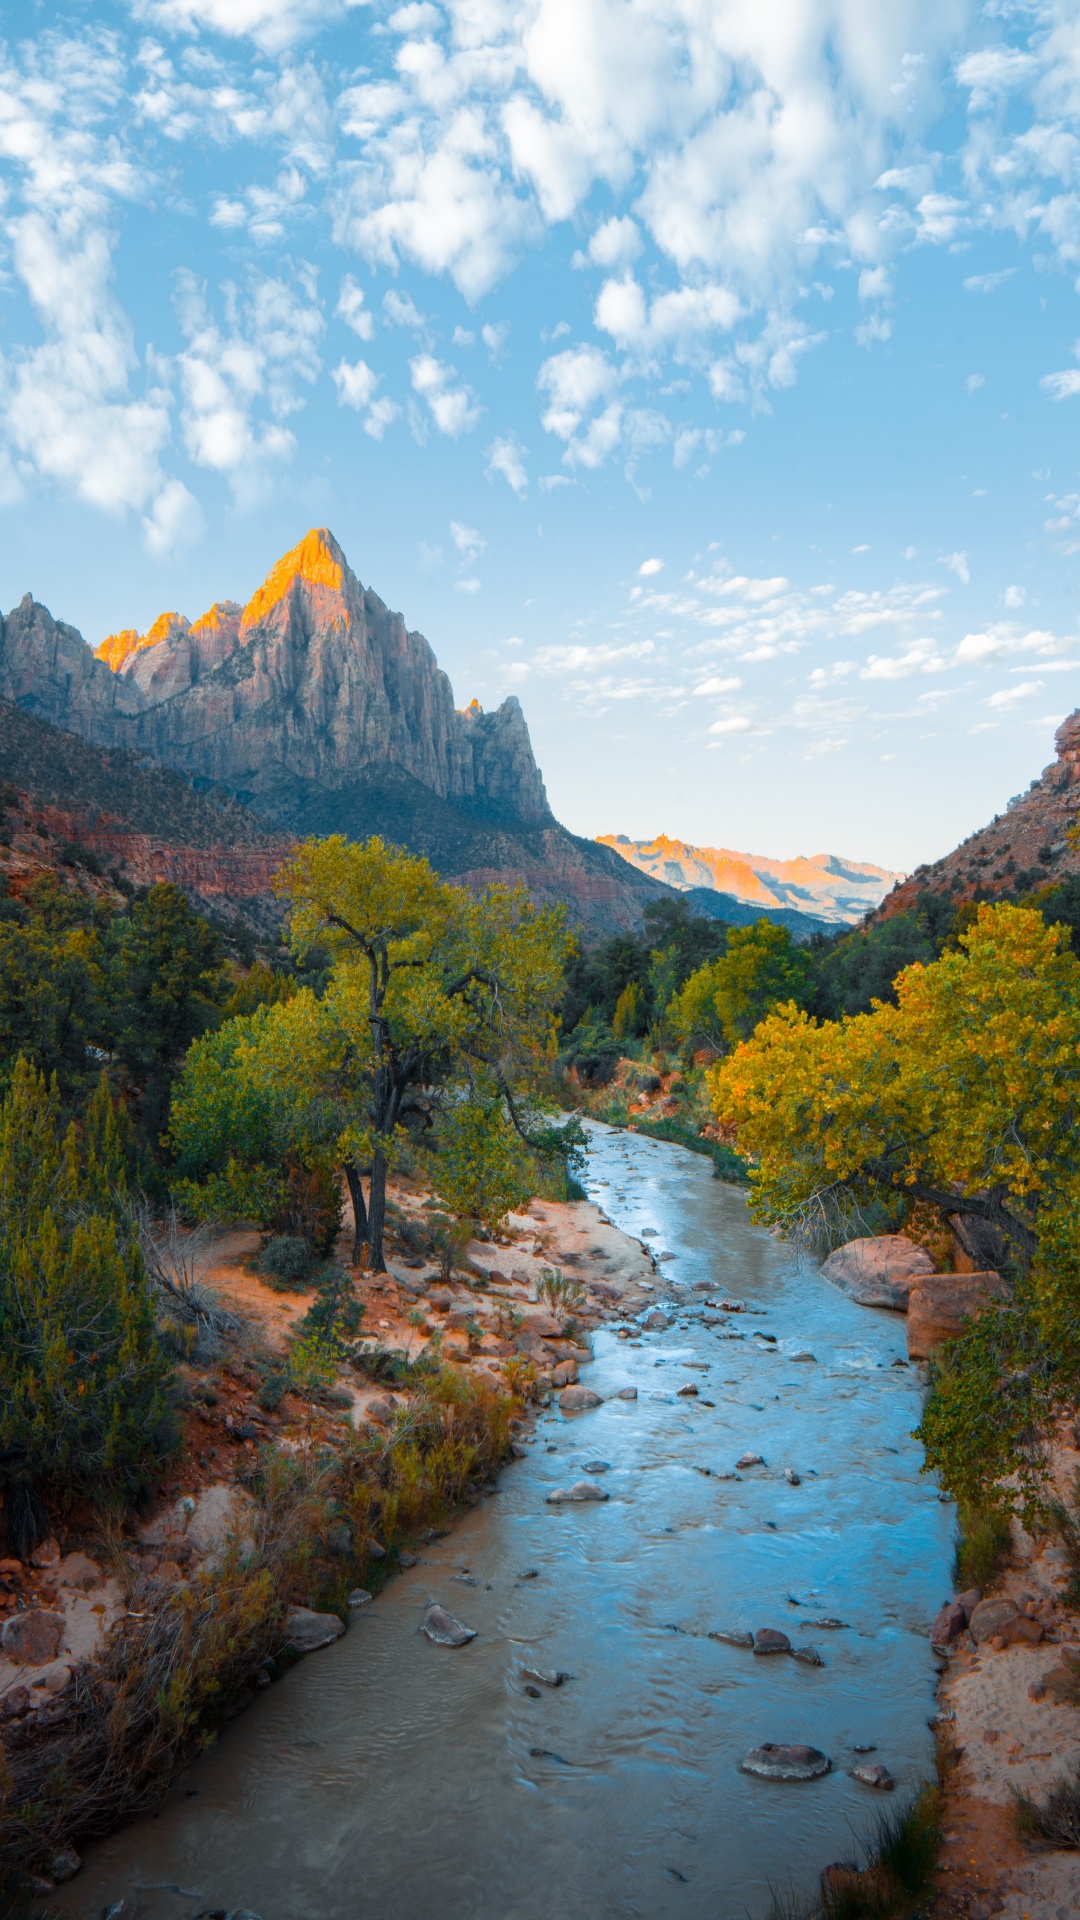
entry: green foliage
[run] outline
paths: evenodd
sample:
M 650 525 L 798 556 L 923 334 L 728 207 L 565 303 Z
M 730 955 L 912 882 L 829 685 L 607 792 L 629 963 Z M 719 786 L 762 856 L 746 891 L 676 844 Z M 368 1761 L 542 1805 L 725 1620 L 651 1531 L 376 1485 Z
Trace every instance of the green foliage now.
M 639 980 L 630 980 L 617 999 L 612 1019 L 612 1031 L 618 1038 L 637 1037 L 644 1033 L 647 1022 L 646 994 Z
M 40 1531 L 42 1495 L 135 1491 L 170 1443 L 166 1395 L 171 1373 L 155 1331 L 153 1306 L 137 1245 L 121 1233 L 108 1197 L 123 1163 L 123 1134 L 104 1080 L 95 1099 L 93 1137 L 88 1150 L 81 1148 L 73 1127 L 62 1128 L 59 1095 L 26 1061 L 19 1061 L 0 1113 L 0 1453 L 8 1453 L 5 1523 Z
M 359 1333 L 364 1311 L 363 1303 L 357 1298 L 353 1276 L 338 1262 L 328 1262 L 316 1278 L 317 1298 L 300 1323 L 300 1334 L 307 1339 L 314 1339 L 331 1355 L 339 1360 L 348 1354 L 348 1343 L 354 1341 Z
M 260 1273 L 269 1278 L 272 1284 L 283 1290 L 304 1288 L 310 1283 L 313 1265 L 312 1247 L 305 1239 L 294 1235 L 275 1235 L 264 1245 L 256 1264 Z
M 959 1592 L 988 1586 L 998 1573 L 1008 1553 L 1011 1536 L 1010 1515 L 998 1504 L 980 1508 L 965 1500 L 958 1507 L 958 1520 L 960 1532 L 955 1555 L 955 1589 Z
M 461 1259 L 472 1235 L 472 1229 L 468 1220 L 456 1220 L 440 1213 L 435 1213 L 431 1216 L 429 1238 L 431 1249 L 438 1259 L 442 1280 L 448 1283 Z
M 439 1194 L 457 1218 L 476 1221 L 492 1230 L 497 1227 L 507 1213 L 527 1204 L 534 1190 L 534 1170 L 520 1140 L 507 1119 L 503 1103 L 496 1095 L 478 1090 L 455 1102 L 443 1116 L 439 1129 L 435 1174 Z
M 568 959 L 561 1022 L 564 1033 L 570 1034 L 581 1025 L 612 1030 L 619 999 L 628 986 L 636 984 L 645 998 L 645 1020 L 635 1032 L 643 1032 L 656 1013 L 650 976 L 654 952 L 675 949 L 674 979 L 668 984 L 668 994 L 679 989 L 692 972 L 724 949 L 728 928 L 720 921 L 692 917 L 685 899 L 650 901 L 643 910 L 643 935 L 620 934 L 587 950 L 577 946 Z
M 1040 1438 L 1054 1402 L 1053 1379 L 1030 1306 L 1029 1290 L 1021 1286 L 1016 1300 L 1008 1305 L 993 1303 L 958 1338 L 942 1343 L 930 1361 L 932 1389 L 917 1434 L 925 1449 L 925 1469 L 938 1471 L 946 1488 L 972 1517 L 1011 1505 L 1014 1497 L 1002 1484 L 1009 1475 L 1019 1474 L 1023 1509 L 1030 1519 L 1041 1488 L 1044 1453 Z
M 747 1038 L 757 1025 L 779 1005 L 807 1006 L 812 990 L 812 966 L 805 949 L 795 946 L 787 929 L 763 918 L 750 927 L 730 929 L 726 953 L 713 965 L 714 998 L 724 1036 L 731 1042 Z
M 917 962 L 928 964 L 937 958 L 941 946 L 933 937 L 925 914 L 908 911 L 846 934 L 837 942 L 821 941 L 819 946 L 812 945 L 808 953 L 817 975 L 813 1006 L 818 1015 L 833 1020 L 846 1014 L 869 1013 L 875 1000 L 895 1003 L 894 980 L 905 967 Z

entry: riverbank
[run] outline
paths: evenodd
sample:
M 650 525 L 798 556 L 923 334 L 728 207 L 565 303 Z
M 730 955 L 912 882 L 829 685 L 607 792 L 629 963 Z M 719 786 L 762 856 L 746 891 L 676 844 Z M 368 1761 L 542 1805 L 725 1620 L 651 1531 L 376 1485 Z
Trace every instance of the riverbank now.
M 288 1371 L 290 1348 L 319 1295 L 313 1288 L 276 1290 L 254 1266 L 260 1236 L 237 1230 L 207 1245 L 195 1283 L 207 1312 L 177 1376 L 182 1442 L 142 1512 L 125 1518 L 102 1509 L 74 1511 L 28 1563 L 0 1562 L 5 1616 L 0 1630 L 0 1738 L 8 1774 L 0 1836 L 0 1870 L 29 1871 L 43 1894 L 77 1873 L 81 1842 L 155 1801 L 205 1738 L 310 1647 L 330 1643 L 357 1607 L 483 1495 L 502 1459 L 519 1449 L 537 1402 L 575 1382 L 591 1358 L 590 1334 L 611 1311 L 637 1311 L 656 1290 L 657 1267 L 644 1245 L 615 1230 L 593 1204 L 535 1201 L 500 1237 L 463 1246 L 450 1279 L 414 1252 L 429 1195 L 404 1183 L 390 1193 L 397 1244 L 386 1274 L 356 1276 L 364 1337 L 351 1363 L 305 1384 Z M 164 1661 L 177 1694 L 168 1726 L 147 1689 Z M 115 1775 L 107 1795 L 94 1782 L 102 1769 Z M 184 1622 L 185 1652 L 175 1646 L 176 1622 Z M 214 1618 L 233 1636 L 222 1648 Z

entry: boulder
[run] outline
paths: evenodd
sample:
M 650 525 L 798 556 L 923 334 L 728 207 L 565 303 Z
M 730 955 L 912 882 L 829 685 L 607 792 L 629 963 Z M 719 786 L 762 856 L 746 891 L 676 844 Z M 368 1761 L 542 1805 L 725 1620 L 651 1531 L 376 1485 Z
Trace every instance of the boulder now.
M 668 1328 L 671 1323 L 668 1315 L 658 1308 L 654 1308 L 646 1314 L 642 1323 L 648 1330 L 663 1330 Z
M 590 1389 L 580 1385 L 568 1385 L 561 1391 L 559 1398 L 560 1408 L 566 1412 L 576 1412 L 590 1409 L 602 1404 L 601 1396 Z
M 393 1402 L 380 1397 L 376 1397 L 369 1401 L 364 1410 L 364 1414 L 367 1420 L 380 1426 L 387 1427 L 392 1424 L 395 1416 L 395 1407 Z
M 779 1630 L 765 1628 L 755 1631 L 753 1649 L 755 1654 L 762 1655 L 791 1652 L 791 1644 L 789 1638 Z
M 747 1450 L 736 1462 L 736 1469 L 740 1470 L 759 1465 L 765 1465 L 762 1455 Z
M 752 1648 L 754 1644 L 754 1635 L 745 1630 L 730 1629 L 726 1630 L 712 1630 L 708 1633 L 708 1637 L 720 1642 L 746 1648 Z
M 814 1666 L 824 1666 L 825 1662 L 820 1652 L 811 1643 L 800 1646 L 792 1646 L 791 1651 L 792 1658 L 798 1662 Z
M 698 1388 L 695 1383 L 691 1382 L 683 1385 L 677 1391 L 677 1397 L 698 1397 Z
M 863 1763 L 854 1767 L 851 1772 L 851 1777 L 860 1783 L 879 1790 L 892 1791 L 896 1785 L 887 1768 L 880 1764 Z
M 960 1334 L 969 1318 L 976 1318 L 991 1299 L 1008 1299 L 1010 1289 L 996 1272 L 987 1273 L 942 1275 L 918 1282 L 911 1290 L 908 1305 L 907 1341 L 909 1359 L 924 1360 L 941 1341 Z
M 68 1846 L 60 1849 L 50 1858 L 48 1865 L 48 1873 L 54 1885 L 60 1885 L 74 1877 L 79 1872 L 82 1860 L 74 1848 Z
M 981 1589 L 970 1589 L 956 1596 L 955 1603 L 964 1609 L 965 1620 L 969 1621 L 974 1609 L 979 1603 L 982 1597 Z
M 593 1481 L 580 1481 L 567 1488 L 557 1488 L 547 1496 L 546 1504 L 564 1504 L 606 1501 L 609 1497 L 608 1491 Z
M 476 1637 L 476 1630 L 467 1627 L 440 1605 L 434 1604 L 428 1608 L 421 1630 L 433 1644 L 455 1648 L 462 1646 Z
M 521 1674 L 524 1679 L 534 1681 L 553 1689 L 559 1687 L 572 1678 L 570 1674 L 563 1670 L 549 1670 L 524 1667 Z
M 543 1339 L 560 1339 L 563 1333 L 563 1323 L 546 1312 L 529 1315 L 526 1325 L 528 1330 Z
M 967 1614 L 960 1601 L 954 1600 L 947 1603 L 940 1609 L 931 1626 L 930 1637 L 932 1646 L 949 1647 L 967 1625 Z
M 983 1600 L 974 1608 L 969 1623 L 970 1631 L 977 1642 L 989 1641 L 1004 1634 L 1005 1629 L 1021 1616 L 1014 1602 L 1006 1598 Z
M 286 1645 L 291 1652 L 308 1653 L 322 1648 L 330 1644 L 344 1633 L 344 1625 L 337 1615 L 317 1612 L 305 1607 L 293 1607 L 287 1612 L 285 1620 Z
M 578 1368 L 575 1360 L 567 1359 L 559 1362 L 552 1370 L 552 1383 L 554 1387 L 561 1389 L 574 1385 L 578 1380 Z
M 17 1664 L 39 1667 L 55 1661 L 65 1623 L 61 1614 L 34 1608 L 10 1616 L 0 1628 L 0 1651 Z
M 638 1397 L 638 1388 L 630 1386 L 619 1390 L 615 1397 L 624 1401 L 636 1401 Z
M 346 1603 L 350 1610 L 356 1610 L 370 1603 L 373 1599 L 372 1593 L 368 1590 L 358 1588 L 353 1590 L 348 1594 Z
M 822 1274 L 860 1304 L 906 1312 L 911 1289 L 922 1279 L 936 1272 L 929 1254 L 902 1234 L 855 1239 L 834 1252 L 823 1262 Z
M 741 1771 L 766 1779 L 782 1781 L 799 1781 L 815 1779 L 827 1774 L 831 1768 L 831 1761 L 822 1751 L 808 1745 L 764 1743 L 761 1747 L 751 1750 L 740 1764 Z

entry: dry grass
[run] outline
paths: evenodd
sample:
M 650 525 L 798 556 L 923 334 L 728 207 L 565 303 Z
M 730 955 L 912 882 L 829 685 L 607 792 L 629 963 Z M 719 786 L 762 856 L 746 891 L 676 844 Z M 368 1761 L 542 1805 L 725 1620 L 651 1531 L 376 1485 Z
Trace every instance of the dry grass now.
M 1072 1778 L 1061 1778 L 1041 1802 L 1036 1802 L 1021 1794 L 1016 1795 L 1015 1816 L 1017 1829 L 1021 1837 L 1033 1848 L 1080 1850 L 1080 1770 L 1076 1770 Z

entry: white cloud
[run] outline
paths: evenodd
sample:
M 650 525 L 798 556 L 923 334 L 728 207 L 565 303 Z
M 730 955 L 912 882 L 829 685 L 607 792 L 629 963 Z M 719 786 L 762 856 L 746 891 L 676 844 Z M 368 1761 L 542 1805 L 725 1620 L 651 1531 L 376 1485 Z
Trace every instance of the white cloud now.
M 581 267 L 592 265 L 609 271 L 629 267 L 641 254 L 643 246 L 640 230 L 633 218 L 613 216 L 599 226 L 592 235 L 585 253 L 576 253 L 571 264 Z
M 364 422 L 364 430 L 375 440 L 381 442 L 387 430 L 399 416 L 401 412 L 399 404 L 384 396 L 373 403 L 368 412 Z
M 142 523 L 147 550 L 155 557 L 166 557 L 179 549 L 196 544 L 204 529 L 204 516 L 199 503 L 180 480 L 174 479 L 165 482 L 151 504 L 149 513 L 143 516 Z
M 452 540 L 458 552 L 462 557 L 465 564 L 469 565 L 486 551 L 486 542 L 478 530 L 456 520 L 451 520 L 449 524 Z
M 361 0 L 131 0 L 134 15 L 174 31 L 193 33 L 204 27 L 233 38 L 249 38 L 266 51 L 278 52 L 312 29 L 339 19 Z
M 524 461 L 525 451 L 514 435 L 494 439 L 487 451 L 487 463 L 486 472 L 489 478 L 498 475 L 505 479 L 519 499 L 524 498 L 528 489 L 528 476 Z
M 1016 267 L 967 277 L 963 281 L 965 290 L 988 295 L 1009 280 L 1016 271 Z
M 970 571 L 966 552 L 959 551 L 946 555 L 940 556 L 940 564 L 951 570 L 964 586 L 970 584 Z
M 1032 697 L 1043 689 L 1043 681 L 1025 681 L 1012 688 L 1002 689 L 989 696 L 986 703 L 990 707 L 996 710 L 1008 708 Z
M 712 676 L 693 689 L 696 698 L 712 695 L 719 695 L 740 689 L 743 685 L 742 679 L 737 676 L 720 677 Z
M 496 324 L 484 324 L 481 329 L 481 337 L 492 363 L 496 363 L 501 356 L 510 332 L 509 322 Z
M 418 309 L 410 296 L 392 288 L 385 293 L 382 304 L 387 321 L 392 325 L 414 330 L 422 329 L 426 323 L 425 317 Z
M 339 405 L 348 406 L 359 411 L 366 409 L 373 398 L 380 378 L 363 359 L 351 364 L 343 359 L 332 371 L 332 378 L 338 394 Z
M 887 656 L 869 655 L 867 663 L 860 673 L 860 678 L 866 681 L 899 681 L 921 673 L 938 673 L 943 671 L 946 663 L 940 654 L 936 640 L 923 639 L 915 642 L 902 654 Z
M 753 722 L 746 715 L 733 715 L 714 721 L 708 729 L 709 735 L 724 736 L 744 733 L 752 730 Z
M 1048 375 L 1040 379 L 1040 386 L 1057 402 L 1080 394 L 1080 370 L 1066 370 Z
M 370 341 L 374 336 L 374 318 L 366 308 L 364 291 L 351 275 L 346 274 L 342 279 L 335 313 L 361 340 Z
M 971 394 L 982 388 L 985 384 L 985 375 L 973 372 L 966 377 L 964 384 L 966 391 Z
M 1022 586 L 1013 584 L 1006 587 L 1003 599 L 1003 603 L 1007 609 L 1018 609 L 1023 606 L 1026 600 L 1026 589 Z
M 409 362 L 413 390 L 426 401 L 433 421 L 440 432 L 453 438 L 473 430 L 479 421 L 482 411 L 470 389 L 463 383 L 455 386 L 456 370 L 428 354 L 421 354 Z
M 655 576 L 662 572 L 665 564 L 663 560 L 657 557 L 651 557 L 642 562 L 638 569 L 638 575 L 642 578 L 647 578 Z

